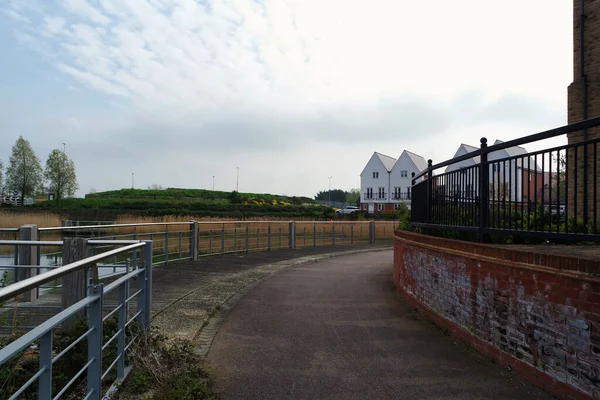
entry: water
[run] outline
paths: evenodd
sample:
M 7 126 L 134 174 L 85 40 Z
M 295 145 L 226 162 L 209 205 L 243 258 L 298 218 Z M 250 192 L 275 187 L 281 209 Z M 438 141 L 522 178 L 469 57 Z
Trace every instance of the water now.
M 41 268 L 38 270 L 40 274 L 62 265 L 62 256 L 58 254 L 54 255 L 40 255 L 40 266 L 45 268 Z M 14 265 L 14 254 L 4 254 L 0 256 L 0 276 L 7 270 L 9 273 L 9 282 L 14 282 L 14 276 L 15 268 L 9 268 Z M 125 272 L 125 266 L 111 267 L 98 265 L 98 274 L 100 278 L 115 273 L 121 273 Z

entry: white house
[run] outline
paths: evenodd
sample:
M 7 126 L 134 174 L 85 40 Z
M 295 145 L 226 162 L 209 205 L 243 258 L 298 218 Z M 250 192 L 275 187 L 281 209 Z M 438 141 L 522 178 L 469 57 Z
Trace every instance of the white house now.
M 412 173 L 418 173 L 427 168 L 427 163 L 424 158 L 411 152 L 404 150 L 398 159 L 375 152 L 361 173 L 361 209 L 370 214 L 391 211 L 398 208 L 400 203 L 405 203 L 410 209 L 410 204 L 412 181 Z
M 543 185 L 542 172 L 534 157 L 530 156 L 525 148 L 517 146 L 488 153 L 488 161 L 503 160 L 507 158 L 512 159 L 489 164 L 489 200 L 500 200 L 520 202 L 532 200 L 536 191 L 541 189 Z M 478 192 L 478 168 L 466 168 L 478 166 L 481 158 L 477 156 L 451 165 L 446 168 L 445 172 L 450 172 L 462 169 L 460 177 L 446 175 L 441 182 L 437 181 L 437 186 L 447 194 L 453 196 L 457 195 L 465 199 L 474 198 Z M 479 148 L 461 143 L 453 158 L 457 158 Z M 493 145 L 503 143 L 499 139 Z

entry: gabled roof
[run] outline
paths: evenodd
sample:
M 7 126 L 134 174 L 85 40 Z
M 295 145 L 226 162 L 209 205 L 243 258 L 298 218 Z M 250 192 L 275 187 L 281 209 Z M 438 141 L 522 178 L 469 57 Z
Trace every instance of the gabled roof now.
M 391 171 L 393 167 L 397 160 L 395 158 L 376 152 L 375 153 L 379 158 L 386 169 L 389 173 Z
M 377 158 L 388 172 L 390 172 L 397 160 L 395 158 L 382 154 L 383 153 L 374 152 L 374 153 L 370 158 L 360 175 L 361 176 L 362 176 L 366 169 L 369 163 L 373 158 Z
M 542 170 L 540 166 L 536 164 L 534 156 L 530 156 L 529 161 L 525 161 L 525 158 L 517 158 L 517 166 L 520 167 L 523 162 L 524 164 L 524 168 L 538 171 Z M 504 149 L 508 155 L 510 157 L 526 155 L 528 154 L 528 151 L 524 148 L 520 146 L 515 146 Z M 505 143 L 500 140 L 496 140 L 493 145 Z
M 418 171 L 420 172 L 426 169 L 427 169 L 428 165 L 426 160 L 421 156 L 411 152 L 407 150 L 402 151 L 407 154 L 407 155 L 411 160 L 414 164 Z

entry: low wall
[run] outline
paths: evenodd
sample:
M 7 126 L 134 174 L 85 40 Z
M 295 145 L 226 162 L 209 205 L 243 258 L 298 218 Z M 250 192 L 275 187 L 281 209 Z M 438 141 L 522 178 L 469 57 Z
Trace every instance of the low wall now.
M 446 328 L 455 336 L 465 341 L 482 353 L 546 390 L 562 398 L 589 398 L 600 399 L 600 260 L 563 256 L 554 256 L 496 246 L 431 237 L 403 231 L 396 231 L 394 247 L 394 280 L 397 289 L 407 300 L 426 314 L 438 325 Z

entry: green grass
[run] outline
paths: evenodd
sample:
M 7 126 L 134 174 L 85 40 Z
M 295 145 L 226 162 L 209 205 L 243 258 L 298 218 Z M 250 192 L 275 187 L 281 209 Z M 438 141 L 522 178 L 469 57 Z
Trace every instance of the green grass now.
M 124 189 L 102 192 L 86 195 L 86 199 L 101 198 L 155 199 L 188 200 L 200 200 L 227 201 L 232 197 L 232 192 L 206 190 L 204 189 L 186 189 L 171 188 L 162 190 Z M 274 200 L 278 201 L 282 201 L 297 205 L 306 204 L 318 204 L 315 200 L 308 197 L 302 197 L 267 194 L 247 193 L 239 193 L 239 196 L 246 198 L 255 198 L 270 202 Z

